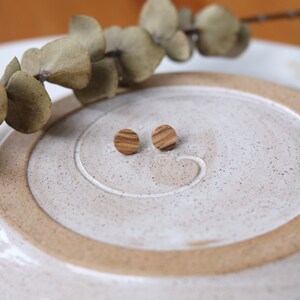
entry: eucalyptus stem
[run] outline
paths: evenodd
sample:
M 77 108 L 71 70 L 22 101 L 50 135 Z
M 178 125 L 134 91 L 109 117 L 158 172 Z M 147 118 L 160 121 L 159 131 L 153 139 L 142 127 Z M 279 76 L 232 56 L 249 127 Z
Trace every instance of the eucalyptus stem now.
M 33 77 L 39 81 L 40 81 L 43 85 L 46 80 L 47 80 L 48 74 L 46 71 L 41 69 L 38 74 L 33 75 Z
M 112 50 L 105 53 L 105 57 L 116 58 L 117 58 L 121 55 L 121 51 L 118 49 L 114 49 L 116 50 Z
M 121 64 L 118 58 L 121 56 L 122 52 L 122 51 L 118 49 L 114 49 L 114 50 L 109 51 L 105 53 L 105 57 L 113 59 L 115 64 L 118 71 L 119 79 L 119 85 L 123 85 L 121 83 L 125 84 L 124 83 L 125 73 Z
M 241 19 L 242 22 L 247 23 L 263 23 L 268 21 L 277 20 L 300 18 L 300 10 L 288 10 L 290 11 L 280 13 L 268 14 L 261 14 L 259 15 L 242 18 Z M 186 35 L 191 36 L 195 35 L 199 35 L 199 34 L 201 30 L 200 28 L 192 27 L 190 28 L 184 30 L 184 31 Z
M 201 31 L 200 28 L 193 27 L 185 30 L 184 29 L 185 34 L 189 36 L 196 35 L 198 35 L 200 32 Z
M 241 20 L 242 22 L 249 23 L 263 23 L 267 21 L 278 20 L 288 19 L 299 18 L 300 16 L 300 10 L 289 10 L 286 12 L 270 14 L 260 14 L 260 15 L 243 18 Z

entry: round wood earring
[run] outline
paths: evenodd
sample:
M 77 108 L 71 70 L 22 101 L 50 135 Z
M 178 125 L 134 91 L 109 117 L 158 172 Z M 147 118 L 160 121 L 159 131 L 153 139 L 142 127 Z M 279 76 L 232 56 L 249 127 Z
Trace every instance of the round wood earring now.
M 171 126 L 167 125 L 161 125 L 159 126 L 153 130 L 152 135 L 152 142 L 154 146 L 158 149 L 162 151 L 166 151 L 171 150 L 176 146 L 177 141 L 177 137 L 176 132 Z
M 126 155 L 130 155 L 135 153 L 139 150 L 140 142 L 139 137 L 137 133 L 130 129 L 123 129 L 118 132 L 117 133 L 114 138 L 114 145 L 117 150 L 121 153 Z

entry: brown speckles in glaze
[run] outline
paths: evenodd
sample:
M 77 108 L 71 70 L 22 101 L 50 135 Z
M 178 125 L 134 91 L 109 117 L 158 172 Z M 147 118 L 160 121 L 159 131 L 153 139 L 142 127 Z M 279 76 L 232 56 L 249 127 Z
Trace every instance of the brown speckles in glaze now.
M 150 162 L 149 169 L 152 175 L 151 179 L 152 178 L 156 185 L 176 186 L 178 187 L 189 184 L 198 175 L 199 171 L 199 166 L 195 162 L 188 160 L 182 160 L 178 161 L 176 155 L 157 155 L 153 154 Z

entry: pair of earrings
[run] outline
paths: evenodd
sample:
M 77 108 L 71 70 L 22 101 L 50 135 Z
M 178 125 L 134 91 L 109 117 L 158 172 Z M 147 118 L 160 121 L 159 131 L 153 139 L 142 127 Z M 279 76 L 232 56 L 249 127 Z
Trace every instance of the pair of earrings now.
M 139 150 L 140 146 L 140 141 L 139 137 L 137 133 L 130 129 L 122 129 L 115 135 L 114 139 L 114 143 L 115 147 L 120 153 L 128 155 L 135 153 Z M 171 126 L 167 125 L 161 125 L 153 130 L 152 135 L 152 142 L 154 146 L 158 149 L 162 151 L 166 151 L 170 150 L 174 148 L 177 142 L 177 136 L 175 130 Z

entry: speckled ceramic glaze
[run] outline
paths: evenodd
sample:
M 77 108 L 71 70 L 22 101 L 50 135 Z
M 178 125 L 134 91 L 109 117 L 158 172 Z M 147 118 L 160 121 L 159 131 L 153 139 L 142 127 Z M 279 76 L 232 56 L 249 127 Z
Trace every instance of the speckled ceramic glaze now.
M 123 95 L 107 102 L 99 102 L 68 116 L 51 128 L 36 146 L 30 158 L 28 169 L 29 186 L 37 203 L 54 219 L 71 230 L 101 242 L 136 249 L 159 250 L 174 250 L 230 244 L 257 236 L 274 229 L 297 216 L 299 203 L 299 173 L 300 121 L 298 116 L 285 108 L 257 96 L 219 88 L 195 87 L 160 87 Z M 113 134 L 127 125 L 140 133 L 142 146 L 138 154 L 130 156 L 121 155 L 113 148 Z M 172 124 L 176 129 L 180 140 L 175 150 L 164 153 L 156 150 L 152 145 L 150 135 L 155 125 L 163 123 Z
M 234 283 L 244 273 L 250 286 L 255 286 L 255 277 L 271 268 L 282 270 L 288 267 L 289 256 L 293 255 L 298 264 L 283 284 L 288 285 L 300 275 L 300 209 L 300 98 L 299 93 L 264 82 L 240 77 L 209 74 L 160 75 L 148 82 L 139 90 L 121 95 L 110 100 L 95 103 L 85 108 L 77 109 L 79 105 L 71 97 L 57 104 L 49 128 L 43 133 L 27 136 L 13 133 L 7 137 L 0 148 L 1 170 L 0 212 L 6 221 L 39 250 L 68 266 L 68 272 L 83 274 L 91 269 L 99 281 L 103 282 L 112 276 L 122 284 L 132 276 L 141 278 L 171 276 L 165 288 L 165 279 L 157 283 L 173 299 L 196 299 L 205 288 L 198 284 L 195 298 L 187 298 L 197 281 L 205 281 L 216 286 L 215 279 L 210 282 L 209 276 L 228 273 L 218 279 Z M 113 144 L 114 134 L 122 128 L 130 128 L 138 133 L 141 141 L 140 151 L 136 155 L 126 156 L 116 151 Z M 151 143 L 151 131 L 160 124 L 170 124 L 176 131 L 179 139 L 176 148 L 167 152 L 158 151 Z M 54 267 L 48 257 L 39 262 Z M 35 261 L 35 254 L 30 250 L 27 259 Z M 175 282 L 182 293 L 181 297 L 172 286 Z M 268 290 L 263 286 L 261 292 L 266 298 Z M 290 295 L 300 290 L 296 287 L 290 289 Z M 240 289 L 246 300 L 247 290 Z M 189 280 L 181 276 L 196 275 Z M 131 298 L 142 299 L 133 292 Z M 109 294 L 111 287 L 104 285 Z M 228 293 L 235 288 L 227 288 Z

